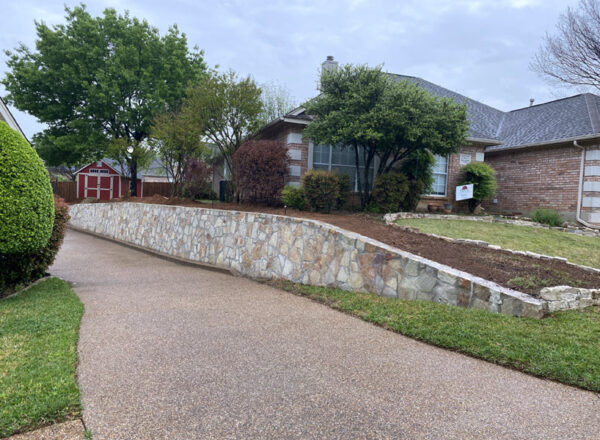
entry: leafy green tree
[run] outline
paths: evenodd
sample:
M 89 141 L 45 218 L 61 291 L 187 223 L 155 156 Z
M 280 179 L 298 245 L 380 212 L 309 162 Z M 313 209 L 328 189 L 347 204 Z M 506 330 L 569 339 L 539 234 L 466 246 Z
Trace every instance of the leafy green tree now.
M 113 9 L 106 9 L 101 17 L 92 17 L 83 5 L 71 9 L 66 7 L 66 23 L 50 27 L 41 22 L 36 22 L 37 39 L 34 51 L 22 44 L 12 52 L 7 50 L 9 71 L 2 82 L 8 92 L 7 100 L 16 107 L 37 117 L 39 121 L 48 125 L 47 129 L 34 137 L 34 143 L 48 165 L 78 165 L 103 156 L 109 149 L 116 159 L 128 165 L 132 182 L 132 195 L 136 195 L 135 185 L 139 158 L 146 157 L 148 146 L 147 140 L 154 116 L 177 104 L 181 99 L 190 81 L 197 82 L 207 74 L 202 51 L 188 49 L 186 36 L 174 25 L 163 36 L 145 21 L 130 17 L 128 13 L 120 15 Z
M 235 174 L 233 156 L 241 145 L 244 139 L 256 130 L 261 124 L 260 116 L 263 106 L 261 99 L 261 90 L 250 77 L 241 79 L 232 71 L 220 74 L 213 71 L 209 78 L 195 85 L 188 90 L 186 101 L 196 119 L 196 123 L 204 129 L 205 140 L 216 148 L 222 157 L 226 167 L 233 177 Z
M 497 189 L 496 172 L 490 165 L 482 162 L 471 162 L 463 167 L 461 170 L 460 185 L 473 184 L 473 198 L 468 200 L 468 206 L 471 213 L 473 213 L 481 203 L 483 201 L 490 198 L 495 195 Z
M 306 112 L 315 118 L 305 129 L 305 134 L 316 143 L 338 145 L 353 149 L 357 168 L 358 184 L 362 208 L 366 207 L 371 199 L 372 178 L 370 170 L 378 156 L 379 162 L 375 175 L 387 173 L 398 163 L 417 151 L 428 150 L 435 154 L 447 155 L 457 151 L 464 144 L 468 127 L 465 107 L 449 99 L 437 98 L 410 81 L 395 81 L 378 67 L 345 65 L 337 69 L 323 72 L 320 83 L 321 94 L 306 105 Z
M 208 155 L 208 149 L 203 141 L 204 127 L 197 122 L 189 106 L 185 101 L 179 110 L 166 112 L 157 116 L 154 121 L 150 141 L 159 156 L 168 176 L 172 178 L 172 184 L 171 195 L 183 196 L 183 183 L 186 179 L 187 164 L 193 159 L 200 159 Z

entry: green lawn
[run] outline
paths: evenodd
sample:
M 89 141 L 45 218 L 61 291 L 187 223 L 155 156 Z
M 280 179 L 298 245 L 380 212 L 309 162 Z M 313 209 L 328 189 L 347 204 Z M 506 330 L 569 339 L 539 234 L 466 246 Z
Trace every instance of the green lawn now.
M 0 301 L 0 438 L 16 433 L 79 415 L 81 410 L 79 390 L 75 377 L 77 358 L 76 347 L 80 322 L 83 312 L 83 305 L 67 283 L 59 279 L 51 278 L 14 297 Z
M 461 238 L 483 240 L 491 244 L 514 250 L 529 251 L 542 254 L 567 258 L 570 262 L 600 268 L 600 238 L 582 236 L 549 229 L 514 225 L 463 220 L 419 219 L 404 219 L 396 221 L 400 225 L 417 228 L 421 232 L 430 233 L 453 238 Z
M 386 328 L 430 344 L 453 350 L 541 377 L 600 392 L 600 310 L 593 308 L 582 311 L 558 312 L 543 320 L 511 317 L 480 310 L 467 309 L 430 302 L 389 299 L 369 294 L 359 294 L 340 290 L 287 283 L 274 284 L 296 294 L 307 297 Z

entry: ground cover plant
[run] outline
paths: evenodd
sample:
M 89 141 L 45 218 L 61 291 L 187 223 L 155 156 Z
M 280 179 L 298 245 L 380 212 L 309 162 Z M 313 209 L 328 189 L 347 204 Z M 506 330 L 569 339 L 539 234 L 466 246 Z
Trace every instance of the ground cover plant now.
M 555 227 L 563 226 L 564 221 L 558 212 L 548 209 L 537 209 L 532 212 L 530 216 L 533 221 Z
M 560 231 L 524 226 L 496 223 L 481 222 L 462 220 L 416 219 L 403 219 L 397 221 L 398 224 L 415 228 L 424 233 L 430 233 L 453 238 L 462 238 L 480 240 L 509 249 L 533 252 L 548 255 L 563 257 L 574 263 L 600 268 L 600 238 L 581 236 Z
M 0 301 L 0 437 L 6 437 L 12 434 L 78 416 L 81 412 L 80 394 L 75 377 L 77 358 L 76 347 L 80 322 L 83 312 L 83 305 L 67 283 L 57 278 L 50 278 L 17 295 Z
M 334 289 L 295 284 L 287 282 L 274 282 L 273 284 L 286 290 L 328 305 L 333 308 L 358 317 L 364 320 L 421 341 L 525 372 L 537 376 L 598 392 L 600 387 L 600 309 L 590 308 L 583 311 L 572 311 L 558 312 L 545 319 L 518 318 L 480 310 L 466 309 L 431 302 L 390 299 L 370 294 L 363 294 Z

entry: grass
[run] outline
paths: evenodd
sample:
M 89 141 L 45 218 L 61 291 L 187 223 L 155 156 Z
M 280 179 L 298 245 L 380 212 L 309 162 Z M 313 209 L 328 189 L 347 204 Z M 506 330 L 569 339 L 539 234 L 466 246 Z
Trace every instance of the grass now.
M 66 282 L 52 277 L 13 297 L 0 301 L 0 438 L 80 415 L 81 407 L 79 390 L 75 377 L 77 358 L 76 347 L 80 322 L 83 312 L 83 305 Z
M 448 237 L 480 240 L 512 250 L 529 251 L 546 255 L 563 257 L 574 263 L 600 268 L 600 238 L 584 236 L 536 227 L 462 220 L 418 219 L 404 219 L 396 221 L 400 225 L 416 228 L 421 232 L 430 233 Z
M 583 311 L 568 311 L 558 312 L 543 320 L 507 316 L 481 310 L 467 309 L 429 302 L 389 299 L 370 294 L 359 294 L 336 289 L 301 285 L 285 282 L 277 285 L 285 290 L 307 297 L 388 329 L 427 343 L 455 351 L 531 374 L 600 393 L 600 309 L 591 307 Z

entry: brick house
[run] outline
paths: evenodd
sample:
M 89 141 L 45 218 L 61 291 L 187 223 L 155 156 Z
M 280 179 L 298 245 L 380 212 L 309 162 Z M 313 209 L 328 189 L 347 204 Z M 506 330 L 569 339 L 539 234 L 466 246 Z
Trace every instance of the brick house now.
M 456 202 L 454 189 L 458 182 L 460 168 L 473 161 L 485 161 L 496 169 L 499 189 L 495 199 L 485 204 L 488 211 L 525 214 L 539 207 L 554 209 L 570 219 L 578 219 L 584 223 L 600 224 L 600 97 L 592 94 L 582 94 L 508 112 L 502 111 L 422 79 L 408 76 L 391 74 L 392 79 L 413 81 L 435 96 L 448 97 L 466 105 L 470 125 L 466 143 L 459 152 L 448 157 L 435 156 L 433 192 L 423 197 L 418 209 L 427 209 L 450 204 L 454 210 L 463 209 L 464 202 Z M 329 146 L 315 145 L 302 135 L 304 129 L 312 120 L 303 107 L 299 107 L 263 127 L 259 135 L 263 138 L 281 141 L 286 147 L 291 160 L 289 184 L 299 185 L 303 174 L 310 169 L 325 169 L 348 173 L 354 186 L 356 181 L 354 159 L 352 151 Z M 337 64 L 331 56 L 322 65 L 323 69 L 337 68 Z

